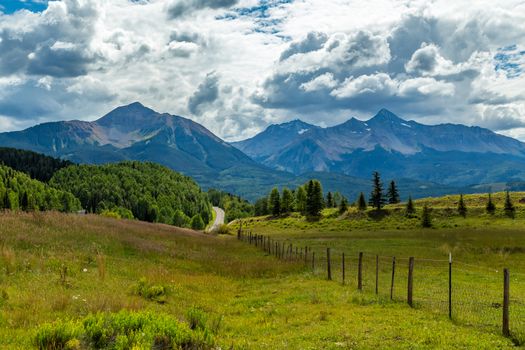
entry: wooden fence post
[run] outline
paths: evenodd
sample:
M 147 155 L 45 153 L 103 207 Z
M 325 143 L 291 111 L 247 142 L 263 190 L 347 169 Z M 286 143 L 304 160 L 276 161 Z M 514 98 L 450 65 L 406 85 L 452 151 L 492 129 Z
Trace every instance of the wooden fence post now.
M 392 271 L 391 280 L 390 295 L 390 299 L 393 300 L 394 285 L 395 277 L 395 273 L 396 259 L 397 258 L 393 257 L 392 264 Z
M 358 290 L 362 290 L 362 266 L 363 252 L 361 252 L 359 253 L 358 270 Z
M 380 256 L 376 255 L 376 267 L 375 284 L 375 293 L 377 296 L 378 292 L 378 286 L 379 268 L 379 257 Z
M 305 267 L 308 263 L 308 248 L 306 245 L 305 250 L 304 259 Z
M 344 286 L 345 282 L 345 254 L 343 251 L 342 256 L 342 283 Z
M 407 301 L 409 306 L 413 307 L 413 273 L 414 261 L 414 257 L 410 257 L 409 260 L 408 282 Z
M 509 317 L 509 309 L 510 295 L 509 291 L 510 287 L 510 280 L 509 271 L 506 267 L 504 270 L 504 287 L 503 310 L 503 325 L 502 329 L 503 333 L 504 336 L 508 337 L 510 336 Z
M 330 252 L 330 248 L 327 248 L 327 276 L 328 280 L 332 280 L 331 271 L 331 263 Z
M 449 253 L 449 301 L 449 319 L 452 319 L 452 253 Z

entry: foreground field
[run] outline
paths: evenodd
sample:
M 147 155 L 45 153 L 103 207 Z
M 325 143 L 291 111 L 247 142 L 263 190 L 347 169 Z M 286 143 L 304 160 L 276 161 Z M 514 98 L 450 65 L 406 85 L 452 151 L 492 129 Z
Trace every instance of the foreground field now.
M 469 211 L 466 219 L 456 213 L 458 195 L 417 201 L 418 213 L 409 217 L 405 215 L 403 205 L 387 206 L 386 210 L 380 213 L 370 210 L 361 212 L 353 208 L 341 216 L 335 209 L 325 210 L 320 221 L 310 221 L 296 213 L 284 218 L 261 217 L 244 220 L 243 225 L 244 231 L 263 235 L 287 248 L 291 245 L 298 248 L 300 253 L 308 247 L 308 264 L 311 271 L 321 279 L 327 279 L 327 248 L 331 248 L 332 278 L 339 283 L 343 283 L 342 255 L 345 254 L 345 283 L 352 291 L 357 288 L 359 253 L 363 253 L 363 294 L 375 294 L 376 280 L 376 265 L 378 269 L 378 300 L 390 300 L 393 258 L 396 260 L 393 299 L 405 303 L 407 298 L 408 257 L 415 257 L 414 278 L 414 305 L 416 309 L 444 316 L 448 316 L 449 253 L 453 256 L 452 281 L 452 317 L 454 324 L 463 325 L 500 335 L 502 327 L 503 271 L 507 267 L 510 271 L 511 300 L 510 317 L 511 338 L 516 345 L 525 344 L 525 230 L 524 209 L 520 203 L 523 193 L 514 193 L 513 197 L 517 208 L 515 220 L 508 218 L 501 210 L 494 215 L 485 214 L 485 196 L 474 195 L 465 197 Z M 424 203 L 432 207 L 432 228 L 424 229 L 420 227 L 421 208 Z M 503 194 L 496 194 L 493 198 L 500 209 L 504 198 Z M 311 262 L 314 252 L 316 259 L 314 268 Z M 238 229 L 238 223 L 233 223 L 233 228 Z
M 276 349 L 461 348 L 492 349 L 513 347 L 512 341 L 480 327 L 461 322 L 450 322 L 443 314 L 430 312 L 422 308 L 411 309 L 404 304 L 369 292 L 357 292 L 353 286 L 322 280 L 321 269 L 316 273 L 299 263 L 284 263 L 232 237 L 214 237 L 166 226 L 98 217 L 55 214 L 11 214 L 0 215 L 1 272 L 0 277 L 0 347 L 6 349 L 25 349 L 36 347 L 36 335 L 44 329 L 57 329 L 58 323 L 77 322 L 105 311 L 106 318 L 124 309 L 134 313 L 147 312 L 190 325 L 196 321 L 204 323 L 210 346 L 225 349 Z M 281 239 L 295 240 L 322 248 L 326 242 L 347 242 L 354 252 L 367 247 L 376 252 L 395 249 L 400 252 L 428 248 L 441 257 L 446 249 L 439 249 L 439 244 L 453 244 L 458 235 L 437 232 L 329 232 L 314 226 L 304 230 L 282 228 L 263 220 L 251 222 L 252 228 Z M 82 338 L 70 344 L 71 348 L 83 348 Z M 518 263 L 520 256 L 510 255 L 510 261 Z M 471 262 L 478 253 L 469 251 Z M 471 233 L 466 242 L 476 241 Z M 433 239 L 432 234 L 439 237 L 438 244 Z M 115 342 L 109 348 L 119 348 Z

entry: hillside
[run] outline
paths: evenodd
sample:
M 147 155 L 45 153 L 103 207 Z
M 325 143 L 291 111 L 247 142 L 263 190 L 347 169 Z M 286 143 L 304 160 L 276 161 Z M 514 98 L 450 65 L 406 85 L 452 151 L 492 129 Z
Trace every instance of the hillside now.
M 55 172 L 72 164 L 71 162 L 51 157 L 38 153 L 24 150 L 9 148 L 0 148 L 0 163 L 16 170 L 27 174 L 34 179 L 45 182 L 49 181 Z
M 293 129 L 290 125 L 302 125 L 300 121 L 271 126 L 251 139 L 235 143 L 235 146 L 262 164 L 277 169 L 291 172 L 297 175 L 312 171 L 340 173 L 363 178 L 376 170 L 389 178 L 405 178 L 459 187 L 492 182 L 506 182 L 525 179 L 525 145 L 519 141 L 493 132 L 487 129 L 450 124 L 426 125 L 400 118 L 388 110 L 383 109 L 366 122 L 353 118 L 342 124 L 327 128 L 303 126 Z M 281 141 L 276 147 L 275 139 Z M 298 128 L 305 132 L 296 132 Z M 269 150 L 265 154 L 261 150 Z
M 96 320 L 119 318 L 121 323 L 117 327 L 105 321 L 107 337 L 100 337 L 111 345 L 116 341 L 114 334 L 119 334 L 119 341 L 134 344 L 141 339 L 124 332 L 131 327 L 144 327 L 144 322 L 132 323 L 146 319 L 152 324 L 161 320 L 163 333 L 159 333 L 159 325 L 144 330 L 145 341 L 155 334 L 167 342 L 173 339 L 161 334 L 184 334 L 196 345 L 238 349 L 288 349 L 357 347 L 362 348 L 490 348 L 511 349 L 513 345 L 511 341 L 484 329 L 450 322 L 444 316 L 405 306 L 400 293 L 393 302 L 369 292 L 359 292 L 352 286 L 324 280 L 321 270 L 314 274 L 300 264 L 284 263 L 233 237 L 219 237 L 204 235 L 168 226 L 134 221 L 116 220 L 93 215 L 27 214 L 0 215 L 0 234 L 2 238 L 0 282 L 0 349 L 35 349 L 36 333 L 46 340 L 56 333 L 67 341 L 78 336 L 70 345 L 83 346 L 92 338 L 78 327 L 84 323 L 92 326 L 93 331 L 101 330 Z M 151 343 L 137 348 L 151 349 Z
M 0 165 L 0 209 L 34 211 L 43 211 L 52 210 L 66 212 L 75 212 L 81 209 L 79 200 L 73 196 L 70 192 L 63 189 L 56 189 L 48 185 L 37 180 L 32 179 L 27 175 L 4 165 Z
M 128 213 L 120 216 L 152 222 L 159 222 L 169 224 L 175 223 L 179 226 L 190 226 L 190 219 L 200 217 L 206 225 L 211 219 L 211 205 L 207 196 L 191 178 L 186 177 L 158 164 L 135 162 L 125 162 L 103 165 L 75 165 L 62 169 L 55 174 L 50 182 L 51 186 L 69 191 L 79 198 L 82 205 L 89 213 L 100 213 L 107 211 L 118 213 Z

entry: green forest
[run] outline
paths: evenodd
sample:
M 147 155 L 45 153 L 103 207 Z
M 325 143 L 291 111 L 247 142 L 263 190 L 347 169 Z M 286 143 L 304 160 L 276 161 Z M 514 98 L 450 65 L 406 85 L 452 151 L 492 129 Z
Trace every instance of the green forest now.
M 161 165 L 147 162 L 128 161 L 119 163 L 102 165 L 73 165 L 58 171 L 50 181 L 50 185 L 73 193 L 80 201 L 83 207 L 90 213 L 97 213 L 115 217 L 134 218 L 144 221 L 171 224 L 182 227 L 189 227 L 200 229 L 212 219 L 211 206 L 208 197 L 192 179 L 177 173 Z
M 81 209 L 80 201 L 68 192 L 51 187 L 39 181 L 32 179 L 27 175 L 6 166 L 0 164 L 0 209 L 35 211 L 54 210 L 64 212 L 74 212 Z
M 18 171 L 28 174 L 33 179 L 45 182 L 48 182 L 56 171 L 73 164 L 70 161 L 58 159 L 31 151 L 9 148 L 0 148 L 0 164 L 3 164 Z

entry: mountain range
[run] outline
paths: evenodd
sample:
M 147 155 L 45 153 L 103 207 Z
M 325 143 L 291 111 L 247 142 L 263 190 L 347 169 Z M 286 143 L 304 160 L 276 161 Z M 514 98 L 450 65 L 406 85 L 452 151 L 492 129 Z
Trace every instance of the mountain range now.
M 233 143 L 238 148 L 258 162 L 272 168 L 297 174 L 314 171 L 339 173 L 359 177 L 368 177 L 375 169 L 388 178 L 408 178 L 456 186 L 464 186 L 483 183 L 502 182 L 525 179 L 525 144 L 512 138 L 497 134 L 487 129 L 454 124 L 426 125 L 402 119 L 386 109 L 382 109 L 371 119 L 364 121 L 353 118 L 344 123 L 328 128 L 321 128 L 298 120 L 278 125 L 272 125 L 261 133 L 250 139 Z
M 516 184 L 525 179 L 525 144 L 482 128 L 448 124 L 429 126 L 402 119 L 384 109 L 367 122 L 353 118 L 335 127 L 322 128 L 298 120 L 271 126 L 253 138 L 231 144 L 219 138 L 203 126 L 189 119 L 165 113 L 158 113 L 137 102 L 115 109 L 96 121 L 90 122 L 76 120 L 45 123 L 20 131 L 0 133 L 0 146 L 30 150 L 79 163 L 97 164 L 127 160 L 154 161 L 192 177 L 204 188 L 215 187 L 253 200 L 267 193 L 274 186 L 294 187 L 312 178 L 320 179 L 326 190 L 339 191 L 353 199 L 360 191 L 369 192 L 371 171 L 379 170 L 385 180 L 396 179 L 404 196 L 411 194 L 415 197 L 452 193 L 484 191 L 496 186 L 505 187 L 508 182 Z

